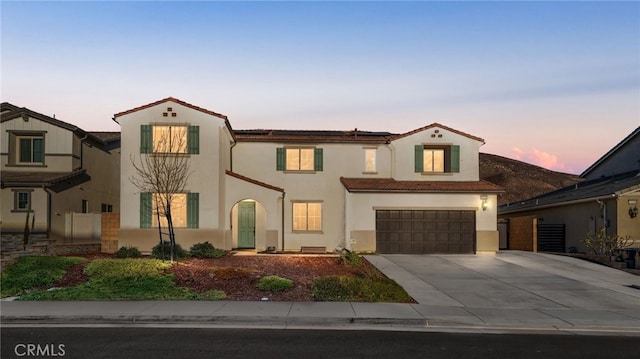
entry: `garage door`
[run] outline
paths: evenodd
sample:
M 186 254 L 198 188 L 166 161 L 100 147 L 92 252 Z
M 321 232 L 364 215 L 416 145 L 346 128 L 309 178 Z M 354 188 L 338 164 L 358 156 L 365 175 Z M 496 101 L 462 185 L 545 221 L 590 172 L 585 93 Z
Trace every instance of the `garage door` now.
M 468 211 L 454 210 L 450 211 L 418 210 L 376 210 L 376 244 L 378 253 L 424 254 L 439 253 L 471 254 L 475 253 L 475 211 Z

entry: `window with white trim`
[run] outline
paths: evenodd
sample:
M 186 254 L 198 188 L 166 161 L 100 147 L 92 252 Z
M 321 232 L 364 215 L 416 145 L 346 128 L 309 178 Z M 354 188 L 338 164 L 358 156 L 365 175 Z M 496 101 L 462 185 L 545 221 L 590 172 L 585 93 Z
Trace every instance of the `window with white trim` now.
M 32 195 L 32 191 L 14 191 L 14 207 L 13 212 L 25 212 L 32 208 L 31 199 Z
M 40 164 L 44 163 L 44 137 L 40 135 L 36 136 L 16 136 L 17 150 L 17 164 Z

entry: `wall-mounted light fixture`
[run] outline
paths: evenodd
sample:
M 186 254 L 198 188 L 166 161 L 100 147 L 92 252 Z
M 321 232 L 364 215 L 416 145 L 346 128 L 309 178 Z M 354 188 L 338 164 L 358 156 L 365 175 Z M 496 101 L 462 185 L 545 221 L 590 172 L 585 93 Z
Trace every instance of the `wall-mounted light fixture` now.
M 629 199 L 631 200 L 628 200 L 629 209 L 628 211 L 630 218 L 636 218 L 638 215 L 637 200 L 633 199 Z
M 482 210 L 485 211 L 487 210 L 488 206 L 488 196 L 486 195 L 481 195 L 480 198 L 482 202 L 481 205 Z

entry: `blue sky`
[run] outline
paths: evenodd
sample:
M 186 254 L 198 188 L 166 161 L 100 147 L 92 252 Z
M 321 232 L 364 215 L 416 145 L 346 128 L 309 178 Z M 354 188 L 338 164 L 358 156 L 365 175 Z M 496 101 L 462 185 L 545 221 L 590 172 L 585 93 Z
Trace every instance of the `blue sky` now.
M 86 130 L 119 130 L 112 114 L 170 96 L 229 116 L 233 128 L 342 129 L 382 130 L 402 133 L 437 121 L 487 140 L 481 151 L 514 158 L 564 172 L 579 173 L 640 125 L 640 2 L 217 2 L 213 1 L 191 2 L 1 2 L 1 95 L 3 100 L 73 123 Z

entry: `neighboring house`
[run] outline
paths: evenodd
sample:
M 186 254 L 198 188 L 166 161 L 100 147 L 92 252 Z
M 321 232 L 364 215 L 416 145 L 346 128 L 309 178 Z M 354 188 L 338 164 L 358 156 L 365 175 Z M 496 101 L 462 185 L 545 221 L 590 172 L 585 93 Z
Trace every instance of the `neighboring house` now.
M 131 162 L 140 160 L 142 156 L 152 156 L 160 135 L 170 133 L 182 137 L 187 146 L 175 149 L 176 155 L 189 157 L 192 173 L 183 194 L 176 197 L 172 206 L 177 242 L 186 248 L 197 242 L 209 241 L 217 247 L 228 249 L 236 248 L 294 250 L 312 247 L 329 250 L 344 247 L 359 251 L 390 253 L 472 253 L 498 250 L 497 213 L 496 199 L 502 188 L 479 179 L 479 149 L 485 140 L 435 123 L 403 134 L 358 131 L 233 130 L 226 116 L 171 98 L 165 99 L 113 115 L 120 125 L 122 140 L 120 246 L 135 246 L 147 253 L 158 241 L 157 217 L 152 210 L 154 193 L 140 193 L 129 179 L 136 174 Z
M 99 223 L 95 223 L 95 218 L 88 216 L 73 216 L 80 213 L 118 212 L 120 203 L 119 180 L 120 157 L 119 150 L 119 133 L 100 132 L 96 133 L 87 132 L 73 125 L 33 111 L 6 103 L 1 103 L 1 191 L 0 228 L 3 233 L 23 233 L 29 211 L 29 225 L 33 233 L 46 233 L 48 237 L 63 242 L 86 239 L 99 240 Z M 92 227 L 88 230 L 78 225 L 84 221 L 90 221 L 83 227 Z
M 602 228 L 606 229 L 607 234 L 617 234 L 621 236 L 628 236 L 636 242 L 633 246 L 640 246 L 640 217 L 637 212 L 640 205 L 640 126 L 598 160 L 580 175 L 584 181 L 574 185 L 517 203 L 500 206 L 498 212 L 500 218 L 532 217 L 546 225 L 564 225 L 565 237 L 564 251 L 574 247 L 581 251 L 587 250 L 581 244 L 581 240 L 585 239 L 588 233 L 594 233 Z

